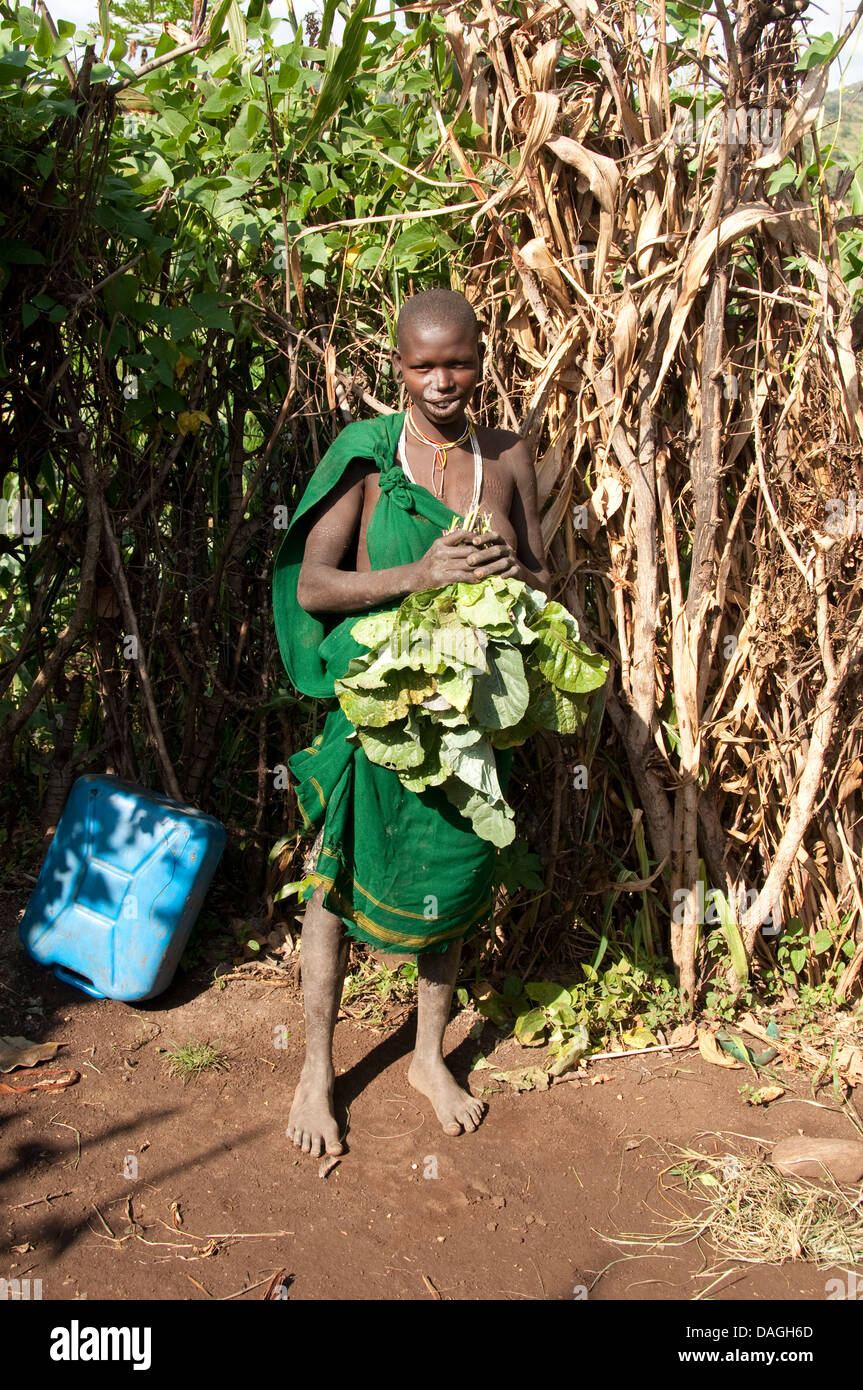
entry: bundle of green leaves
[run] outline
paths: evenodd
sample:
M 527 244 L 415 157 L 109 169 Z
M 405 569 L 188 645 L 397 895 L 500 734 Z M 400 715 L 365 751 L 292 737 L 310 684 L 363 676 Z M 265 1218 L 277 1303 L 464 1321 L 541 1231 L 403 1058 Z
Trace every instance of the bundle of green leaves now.
M 586 719 L 589 693 L 604 684 L 608 663 L 581 643 L 577 622 L 565 608 L 520 581 L 491 577 L 477 583 L 458 583 L 409 595 L 398 609 L 364 617 L 351 628 L 353 637 L 370 650 L 352 661 L 344 677 L 334 685 L 339 701 L 370 761 L 396 771 L 405 787 L 416 792 L 439 785 L 480 836 L 501 847 L 514 840 L 514 819 L 499 782 L 494 750 L 519 746 L 541 728 L 574 735 Z

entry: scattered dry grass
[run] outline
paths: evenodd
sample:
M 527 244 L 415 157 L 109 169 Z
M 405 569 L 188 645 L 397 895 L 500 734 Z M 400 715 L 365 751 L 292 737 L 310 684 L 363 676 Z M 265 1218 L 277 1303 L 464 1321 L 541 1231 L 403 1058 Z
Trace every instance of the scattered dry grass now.
M 762 1152 L 745 1152 L 733 1144 L 723 1153 L 709 1156 L 691 1148 L 673 1148 L 674 1162 L 661 1173 L 659 1182 L 662 1199 L 675 1209 L 675 1218 L 663 1218 L 665 1230 L 659 1234 L 628 1234 L 602 1237 L 614 1245 L 637 1247 L 653 1255 L 695 1242 L 706 1242 L 712 1259 L 708 1273 L 716 1273 L 723 1262 L 754 1264 L 781 1264 L 789 1260 L 801 1260 L 821 1268 L 863 1264 L 863 1207 L 859 1188 L 843 1188 L 828 1178 L 818 1182 L 786 1178 L 773 1167 Z

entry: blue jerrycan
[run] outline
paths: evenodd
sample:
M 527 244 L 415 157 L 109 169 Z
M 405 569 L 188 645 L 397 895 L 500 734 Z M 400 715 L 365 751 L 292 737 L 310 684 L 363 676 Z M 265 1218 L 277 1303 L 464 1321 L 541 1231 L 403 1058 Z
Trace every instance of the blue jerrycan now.
M 217 819 L 151 790 L 107 774 L 86 774 L 75 780 L 19 928 L 21 941 L 34 961 L 53 967 L 55 976 L 94 997 L 129 1001 L 150 998 L 165 990 L 172 979 L 225 846 L 226 830 Z

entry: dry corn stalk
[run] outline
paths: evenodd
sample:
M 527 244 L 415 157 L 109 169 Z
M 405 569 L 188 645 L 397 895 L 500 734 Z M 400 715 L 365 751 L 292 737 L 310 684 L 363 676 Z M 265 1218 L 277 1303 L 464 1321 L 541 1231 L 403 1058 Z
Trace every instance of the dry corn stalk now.
M 837 225 L 827 190 L 770 184 L 781 162 L 809 163 L 827 68 L 796 74 L 800 7 L 739 4 L 733 21 L 721 0 L 698 34 L 700 71 L 679 69 L 684 47 L 667 47 L 665 4 L 654 0 L 651 24 L 628 2 L 599 6 L 591 0 L 499 7 L 485 2 L 448 10 L 447 33 L 462 84 L 461 98 L 484 133 L 469 153 L 441 120 L 452 161 L 484 204 L 473 216 L 479 242 L 463 287 L 485 317 L 494 370 L 490 384 L 537 449 L 544 536 L 562 599 L 614 663 L 606 705 L 646 819 L 652 864 L 668 859 L 663 891 L 671 918 L 671 947 L 685 1000 L 697 996 L 700 927 L 699 860 L 705 860 L 711 886 L 724 892 L 750 958 L 764 918 L 795 913 L 813 930 L 836 912 L 863 914 L 857 883 L 859 781 L 846 780 L 862 751 L 853 675 L 863 644 L 857 534 L 832 534 L 826 522 L 828 501 L 847 498 L 861 478 L 863 423 L 848 290 L 841 279 Z M 820 882 L 797 872 L 808 848 L 824 853 Z M 703 121 L 692 118 L 693 93 L 719 105 Z

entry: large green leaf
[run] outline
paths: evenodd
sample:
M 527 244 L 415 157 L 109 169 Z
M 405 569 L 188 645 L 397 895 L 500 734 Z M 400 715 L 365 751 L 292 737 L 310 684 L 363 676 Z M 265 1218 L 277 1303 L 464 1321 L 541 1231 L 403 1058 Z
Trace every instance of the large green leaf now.
M 463 714 L 468 710 L 474 687 L 474 677 L 468 674 L 454 670 L 448 670 L 438 677 L 438 692 L 454 709 Z
M 173 172 L 164 158 L 155 149 L 151 148 L 144 151 L 137 152 L 122 162 L 128 172 L 129 181 L 139 194 L 146 197 L 166 187 L 172 187 L 174 182 Z
M 489 673 L 474 679 L 471 712 L 475 720 L 484 728 L 490 730 L 500 730 L 517 725 L 526 712 L 529 700 L 529 690 L 522 657 L 517 648 L 495 644 L 494 652 L 489 661 Z
M 422 672 L 407 671 L 370 690 L 361 687 L 355 689 L 348 680 L 335 682 L 335 692 L 348 719 L 357 727 L 381 728 L 405 717 L 411 708 L 436 693 L 436 680 Z
M 499 781 L 494 753 L 488 741 L 481 737 L 480 731 L 474 728 L 462 730 L 446 730 L 441 738 L 440 753 L 441 761 L 448 766 L 459 780 L 493 802 L 503 802 L 503 795 Z
M 235 0 L 220 0 L 213 14 L 210 22 L 208 50 L 214 48 L 221 36 L 228 9 Z
M 440 761 L 440 739 L 435 730 L 430 732 L 426 726 L 422 734 L 425 751 L 424 761 L 408 773 L 401 776 L 401 780 L 406 789 L 416 792 L 422 792 L 431 787 L 440 786 L 452 778 L 451 770 Z
M 568 990 L 558 984 L 542 982 L 530 982 L 525 985 L 525 991 L 528 997 L 543 1008 L 550 1009 L 560 1005 L 571 1005 L 572 997 Z
M 397 770 L 415 769 L 423 763 L 425 756 L 423 747 L 415 730 L 411 730 L 409 722 L 389 725 L 385 728 L 378 729 L 373 733 L 363 728 L 357 731 L 360 742 L 369 760 L 381 766 L 393 768 Z
M 196 314 L 189 308 L 183 305 L 175 306 L 154 305 L 150 310 L 150 316 L 153 321 L 168 328 L 173 341 L 178 343 L 189 337 L 191 333 L 200 328 L 200 322 Z
M 358 0 L 345 27 L 342 43 L 332 68 L 326 75 L 322 84 L 314 111 L 305 132 L 300 148 L 305 148 L 325 126 L 333 116 L 346 102 L 352 83 L 360 64 L 367 37 L 368 27 L 365 20 L 373 13 L 374 0 Z
M 476 834 L 501 848 L 511 843 L 515 837 L 515 828 L 512 810 L 505 802 L 501 804 L 491 803 L 484 796 L 452 778 L 443 783 L 443 789 L 451 802 L 471 823 Z
M 721 890 L 713 889 L 706 894 L 707 902 L 712 904 L 720 923 L 720 927 L 726 941 L 734 972 L 741 987 L 745 987 L 749 977 L 749 962 L 740 928 L 728 899 Z
M 532 657 L 548 681 L 559 689 L 575 693 L 585 693 L 604 685 L 609 663 L 591 651 L 578 638 L 578 629 L 574 619 L 557 604 L 550 604 L 530 623 L 538 638 Z
M 245 55 L 247 47 L 247 33 L 245 20 L 237 0 L 231 0 L 226 13 L 230 46 L 238 55 Z
M 233 127 L 228 133 L 226 140 L 226 146 L 233 154 L 249 148 L 264 122 L 266 113 L 263 107 L 258 102 L 248 102 L 242 106 L 239 115 Z
M 556 711 L 556 692 L 545 680 L 540 672 L 528 662 L 525 669 L 529 687 L 529 701 L 524 714 L 520 721 L 512 727 L 490 732 L 490 739 L 495 748 L 503 749 L 520 746 L 541 729 L 555 728 L 557 716 Z
M 337 12 L 339 0 L 325 0 L 321 19 L 321 23 L 319 39 L 320 44 L 325 47 L 329 42 L 332 31 L 333 23 Z
M 44 17 L 41 22 L 33 44 L 34 50 L 38 57 L 44 60 L 51 56 L 54 43 L 53 35 Z
M 351 629 L 351 634 L 355 640 L 372 649 L 378 647 L 388 640 L 392 633 L 398 610 L 392 610 L 386 612 L 367 616 L 359 620 Z
M 484 630 L 492 636 L 507 636 L 512 632 L 513 624 L 510 615 L 510 610 L 524 587 L 519 581 L 507 580 L 492 577 L 485 582 L 472 584 L 460 583 L 455 586 L 455 606 L 459 617 L 465 623 Z
M 545 1041 L 545 1034 L 547 1022 L 542 1009 L 533 1009 L 517 1017 L 514 1028 L 515 1036 L 523 1046 L 539 1045 Z

